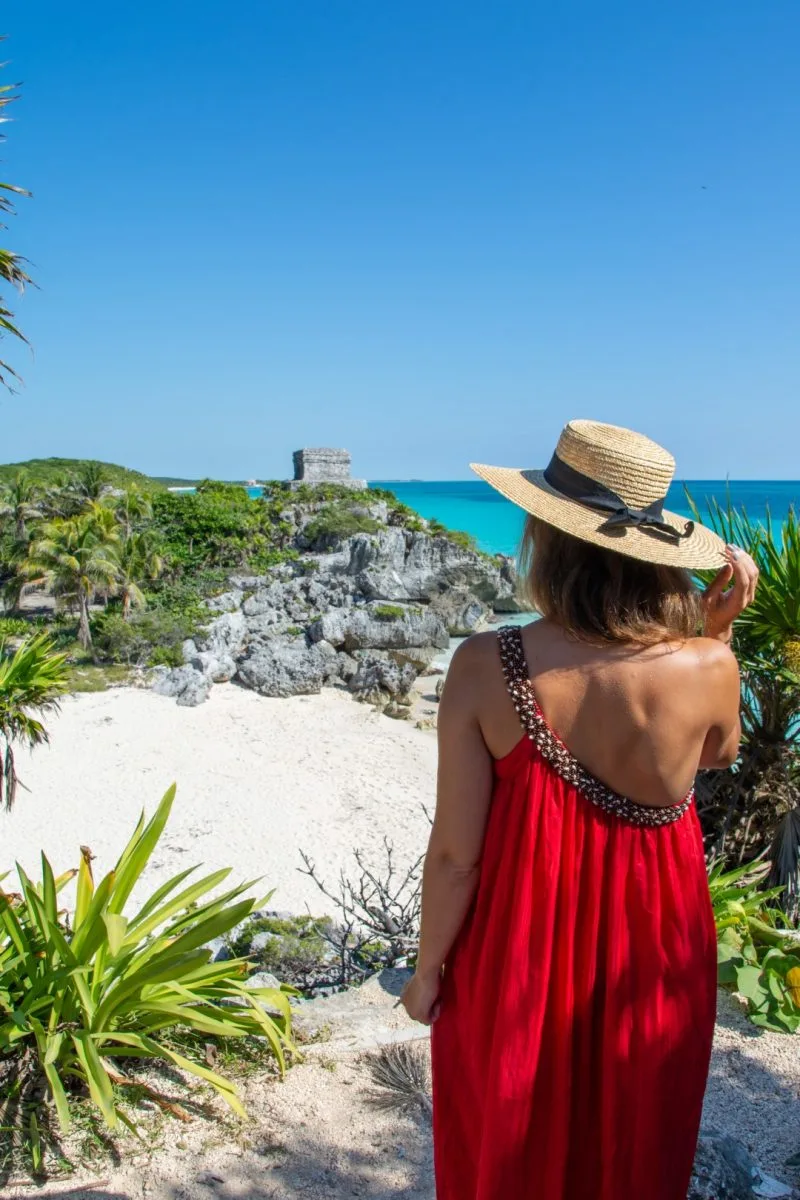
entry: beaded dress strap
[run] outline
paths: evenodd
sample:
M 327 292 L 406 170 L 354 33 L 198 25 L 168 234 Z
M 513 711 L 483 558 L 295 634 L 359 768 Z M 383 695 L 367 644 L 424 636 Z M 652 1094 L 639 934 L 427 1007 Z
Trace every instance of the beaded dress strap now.
M 591 803 L 609 813 L 638 826 L 659 827 L 673 823 L 683 817 L 691 805 L 694 797 L 693 789 L 681 804 L 658 807 L 639 804 L 615 792 L 585 769 L 575 758 L 547 722 L 537 701 L 528 671 L 520 626 L 506 626 L 497 632 L 501 663 L 509 694 L 524 730 L 541 755 L 554 769 L 561 778 L 578 789 Z

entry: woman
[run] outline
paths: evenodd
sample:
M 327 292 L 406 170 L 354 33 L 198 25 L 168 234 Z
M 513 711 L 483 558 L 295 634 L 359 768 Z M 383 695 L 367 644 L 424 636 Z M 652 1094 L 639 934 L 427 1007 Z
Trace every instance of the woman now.
M 758 574 L 752 560 L 707 529 L 662 510 L 675 462 L 666 451 L 640 434 L 592 422 L 569 423 L 545 472 L 476 467 L 477 474 L 528 512 L 522 575 L 540 620 L 524 628 L 473 636 L 455 655 L 441 703 L 438 805 L 425 867 L 422 930 L 417 969 L 403 997 L 416 1020 L 433 1024 L 434 1137 L 438 1200 L 685 1200 L 699 1127 L 715 1018 L 716 948 L 701 834 L 691 792 L 697 769 L 726 767 L 736 759 L 739 737 L 739 669 L 729 647 L 732 621 L 753 598 Z M 715 582 L 702 597 L 692 586 L 690 570 L 719 567 Z

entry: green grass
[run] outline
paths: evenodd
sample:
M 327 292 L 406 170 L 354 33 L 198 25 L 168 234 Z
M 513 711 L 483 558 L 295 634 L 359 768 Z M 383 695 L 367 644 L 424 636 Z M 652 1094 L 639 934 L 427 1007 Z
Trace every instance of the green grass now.
M 82 664 L 71 665 L 68 674 L 68 692 L 72 694 L 101 692 L 116 686 L 123 686 L 130 682 L 133 673 L 130 667 L 114 664 L 106 665 Z
M 378 606 L 372 610 L 372 614 L 377 620 L 384 621 L 390 621 L 402 618 L 406 611 L 402 606 L 386 604 Z
M 10 482 L 19 470 L 27 470 L 34 481 L 46 485 L 53 485 L 60 477 L 77 473 L 90 461 L 71 458 L 45 458 L 0 465 L 0 484 Z M 115 487 L 128 487 L 135 485 L 144 490 L 159 490 L 164 486 L 160 482 L 140 472 L 123 467 L 116 464 L 101 463 L 107 478 L 108 483 Z

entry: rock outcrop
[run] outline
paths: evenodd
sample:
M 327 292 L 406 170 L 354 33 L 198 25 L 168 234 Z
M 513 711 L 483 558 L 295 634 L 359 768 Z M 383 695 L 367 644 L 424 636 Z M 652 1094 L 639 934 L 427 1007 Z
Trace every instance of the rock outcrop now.
M 335 539 L 335 547 L 322 553 L 301 553 L 260 575 L 231 574 L 225 591 L 207 601 L 210 623 L 183 646 L 184 666 L 160 673 L 155 688 L 187 705 L 202 703 L 213 683 L 231 680 L 267 696 L 281 697 L 318 692 L 325 685 L 345 687 L 356 697 L 395 711 L 415 680 L 449 644 L 450 636 L 465 636 L 488 625 L 495 613 L 519 610 L 513 564 L 509 559 L 491 558 L 445 537 L 390 524 L 391 512 L 385 500 L 377 499 L 363 510 L 380 531 Z M 309 513 L 302 509 L 292 517 L 296 545 L 302 547 Z
M 338 552 L 316 556 L 320 575 L 352 577 L 358 591 L 367 599 L 386 601 L 419 601 L 430 603 L 454 593 L 481 603 L 497 612 L 519 612 L 522 608 L 516 597 L 516 577 L 512 560 L 500 557 L 492 558 L 460 546 L 447 538 L 398 528 L 388 528 L 376 535 L 358 534 L 346 540 Z
M 756 1164 L 743 1144 L 732 1137 L 711 1129 L 704 1129 L 701 1133 L 696 1154 L 692 1178 L 687 1200 L 754 1200 L 758 1197 L 791 1197 L 797 1195 L 792 1188 L 764 1174 Z

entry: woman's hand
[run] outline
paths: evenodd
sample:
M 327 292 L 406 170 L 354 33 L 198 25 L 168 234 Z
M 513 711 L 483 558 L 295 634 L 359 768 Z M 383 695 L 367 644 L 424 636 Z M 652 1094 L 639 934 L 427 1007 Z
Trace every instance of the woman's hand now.
M 440 1010 L 439 996 L 441 979 L 440 974 L 424 977 L 415 973 L 405 987 L 400 1001 L 412 1019 L 425 1025 L 430 1025 L 438 1018 Z
M 731 641 L 733 621 L 753 602 L 758 581 L 759 571 L 752 557 L 740 548 L 728 544 L 726 548 L 727 562 L 704 594 L 703 601 L 705 613 L 705 636 L 727 642 Z

